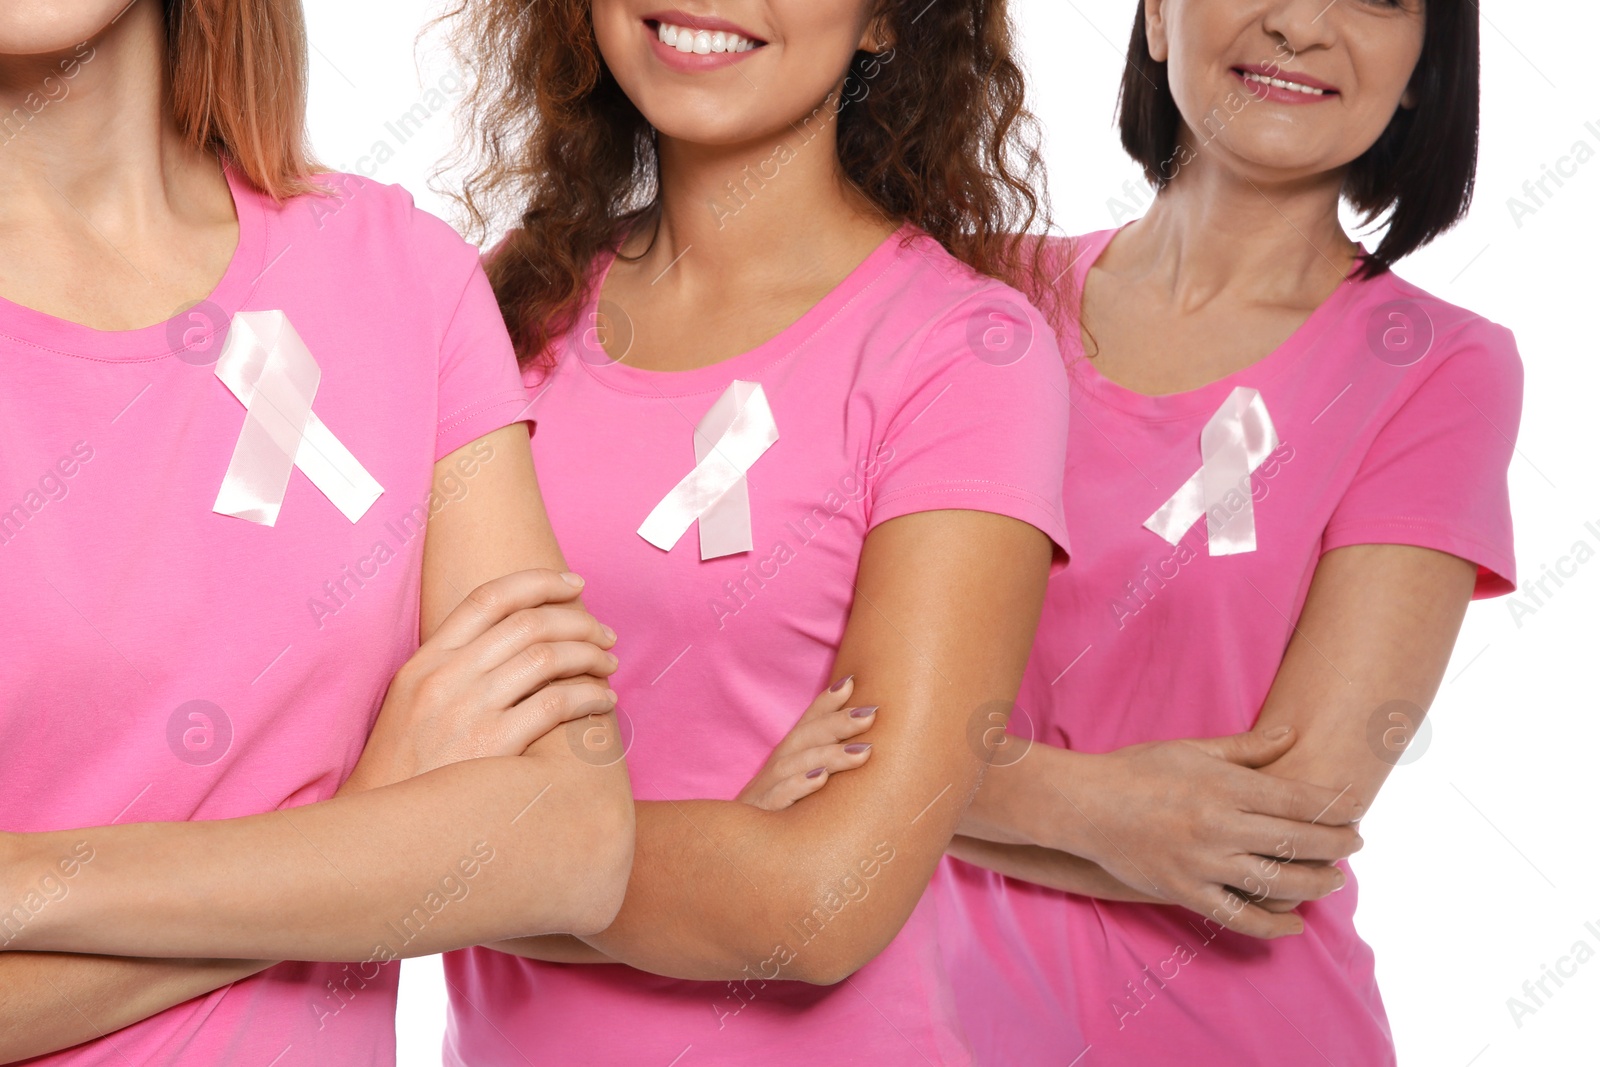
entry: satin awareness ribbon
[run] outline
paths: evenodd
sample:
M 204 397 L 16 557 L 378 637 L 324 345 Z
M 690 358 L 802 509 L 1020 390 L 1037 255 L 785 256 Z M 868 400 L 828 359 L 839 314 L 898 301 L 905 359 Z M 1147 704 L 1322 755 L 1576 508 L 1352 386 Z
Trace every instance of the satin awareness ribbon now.
M 694 428 L 696 465 L 655 507 L 636 532 L 651 544 L 668 552 L 698 519 L 702 561 L 752 550 L 751 514 L 746 473 L 780 437 L 764 391 L 759 383 L 734 381 Z
M 292 470 L 296 467 L 353 523 L 360 519 L 384 490 L 311 409 L 320 383 L 321 369 L 282 310 L 235 313 L 214 373 L 246 408 L 246 415 L 213 510 L 270 527 L 276 523 Z
M 1207 422 L 1201 433 L 1202 466 L 1142 525 L 1175 546 L 1199 518 L 1206 516 L 1209 555 L 1218 556 L 1252 552 L 1257 548 L 1251 476 L 1279 446 L 1279 440 L 1265 405 L 1257 390 L 1237 386 Z M 1231 493 L 1243 500 L 1238 506 L 1225 502 Z

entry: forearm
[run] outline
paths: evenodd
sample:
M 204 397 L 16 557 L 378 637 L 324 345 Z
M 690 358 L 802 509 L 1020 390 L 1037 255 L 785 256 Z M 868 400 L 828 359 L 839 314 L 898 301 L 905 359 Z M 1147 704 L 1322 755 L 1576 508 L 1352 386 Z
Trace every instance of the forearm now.
M 573 964 L 597 964 L 618 962 L 599 950 L 572 935 L 544 935 L 506 940 L 485 946 L 507 954 L 538 961 Z
M 1106 900 L 1151 903 L 1167 903 L 1133 889 L 1092 861 L 1060 851 L 1029 845 L 1004 844 L 957 835 L 952 841 L 947 854 L 971 864 L 1014 878 L 1048 888 Z
M 9 952 L 0 954 L 0 1063 L 10 1063 L 66 1048 L 98 1038 L 271 967 L 269 961 L 148 959 L 42 953 Z
M 40 908 L 16 935 L 12 948 L 152 957 L 254 958 L 378 962 L 528 934 L 590 931 L 604 926 L 614 912 L 625 867 L 631 808 L 620 791 L 595 787 L 595 776 L 616 770 L 582 765 L 569 756 L 543 755 L 464 761 L 382 789 L 294 809 L 218 822 L 131 825 L 8 837 L 0 875 L 17 895 L 76 849 L 82 864 L 59 898 Z

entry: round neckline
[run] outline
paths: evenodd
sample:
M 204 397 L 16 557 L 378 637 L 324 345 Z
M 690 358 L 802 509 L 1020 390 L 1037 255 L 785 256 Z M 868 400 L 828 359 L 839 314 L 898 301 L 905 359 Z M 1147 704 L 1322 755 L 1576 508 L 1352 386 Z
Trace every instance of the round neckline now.
M 794 353 L 823 327 L 857 299 L 889 266 L 904 243 L 917 238 L 921 231 L 908 221 L 891 233 L 811 307 L 773 337 L 755 347 L 707 366 L 678 371 L 644 369 L 618 362 L 594 362 L 580 357 L 575 360 L 598 382 L 616 391 L 653 397 L 693 395 L 722 389 L 734 378 L 752 379 L 768 366 Z M 595 279 L 576 322 L 593 322 L 605 281 L 618 256 L 614 248 L 602 254 L 594 270 Z
M 1120 384 L 1103 375 L 1084 351 L 1081 333 L 1081 302 L 1077 321 L 1080 325 L 1063 347 L 1070 350 L 1068 368 L 1076 385 L 1100 402 L 1150 421 L 1178 420 L 1214 410 L 1223 397 L 1242 384 L 1260 385 L 1271 381 L 1313 348 L 1329 327 L 1338 321 L 1363 282 L 1354 276 L 1361 260 L 1359 256 L 1347 275 L 1289 336 L 1263 357 L 1227 375 L 1190 390 L 1165 394 L 1146 394 Z M 1102 234 L 1097 247 L 1091 246 L 1074 266 L 1080 302 L 1090 270 L 1114 240 L 1137 219 Z M 1364 256 L 1366 247 L 1358 245 Z
M 208 337 L 227 330 L 234 314 L 246 302 L 259 279 L 264 256 L 266 219 L 261 196 L 229 159 L 220 160 L 234 206 L 238 229 L 237 242 L 225 271 L 207 296 L 195 305 L 163 321 L 131 330 L 102 330 L 19 304 L 0 296 L 0 338 L 16 344 L 60 355 L 103 361 L 151 361 L 170 357 L 204 342 L 194 334 L 198 328 Z M 193 308 L 210 303 L 220 314 L 202 313 L 203 326 L 194 320 Z

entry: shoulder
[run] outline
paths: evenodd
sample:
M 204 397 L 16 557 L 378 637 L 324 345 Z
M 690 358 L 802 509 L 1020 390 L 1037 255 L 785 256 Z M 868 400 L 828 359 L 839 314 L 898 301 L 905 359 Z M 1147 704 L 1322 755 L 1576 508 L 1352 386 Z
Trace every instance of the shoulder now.
M 370 255 L 387 246 L 392 254 L 408 254 L 426 264 L 476 263 L 479 253 L 444 220 L 417 206 L 413 195 L 403 187 L 344 172 L 321 172 L 310 178 L 315 190 L 276 204 L 266 200 L 266 209 L 285 240 L 314 239 L 320 244 L 348 245 Z M 379 261 L 367 263 L 367 267 L 379 269 L 396 263 Z
M 1403 390 L 1408 396 L 1446 394 L 1451 402 L 1467 401 L 1485 410 L 1491 405 L 1508 416 L 1520 410 L 1524 373 L 1523 363 L 1512 331 L 1484 316 L 1443 299 L 1391 272 L 1366 282 L 1352 309 L 1352 327 L 1365 331 L 1365 348 L 1403 372 L 1410 388 Z

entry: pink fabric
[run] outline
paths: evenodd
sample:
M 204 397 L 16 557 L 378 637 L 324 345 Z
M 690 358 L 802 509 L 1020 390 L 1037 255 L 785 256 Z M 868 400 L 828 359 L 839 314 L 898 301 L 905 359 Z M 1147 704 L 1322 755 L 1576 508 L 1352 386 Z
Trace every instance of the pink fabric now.
M 1068 574 L 1054 579 L 1011 733 L 1091 753 L 1143 741 L 1228 734 L 1251 727 L 1273 680 L 1321 553 L 1349 544 L 1398 543 L 1438 549 L 1479 564 L 1478 596 L 1508 592 L 1515 579 L 1506 475 L 1520 416 L 1522 369 L 1510 332 L 1388 275 L 1341 286 L 1283 346 L 1249 368 L 1193 392 L 1151 398 L 1120 387 L 1099 376 L 1074 336 L 1068 345 L 1074 403 L 1065 496 L 1078 556 Z M 1306 933 L 1268 943 L 1220 931 L 1181 909 L 1105 902 L 1049 891 L 948 859 L 933 883 L 960 1010 L 980 1063 L 999 1067 L 1325 1063 L 1374 1067 L 1394 1061 L 1389 1029 L 1374 977 L 1373 954 L 1354 929 L 1356 885 L 1302 908 Z M 1211 557 L 1202 519 L 1175 548 L 1141 525 L 1199 467 L 1199 431 L 1235 386 L 1258 388 L 1282 443 L 1251 480 L 1259 547 L 1254 553 Z M 1077 286 L 1114 234 L 1105 231 L 1079 240 Z M 1403 317 L 1433 344 L 1407 348 Z
M 354 766 L 393 672 L 416 649 L 422 538 L 431 485 L 435 459 L 525 415 L 527 400 L 500 316 L 474 251 L 440 221 L 416 209 L 405 191 L 349 176 L 325 176 L 333 195 L 274 203 L 229 173 L 241 229 L 237 252 L 209 302 L 165 325 L 108 334 L 0 301 L 4 388 L 0 388 L 0 600 L 28 623 L 9 627 L 0 651 L 0 825 L 11 832 L 124 822 L 228 818 L 326 799 Z M 288 963 L 40 1063 L 75 1066 L 144 1064 L 377 1065 L 394 1063 L 395 966 Z M 314 410 L 386 490 L 354 526 L 298 470 L 293 471 L 275 528 L 212 512 L 246 409 L 214 375 L 215 358 L 234 311 L 284 310 L 322 369 Z M 465 452 L 461 491 L 485 455 Z M 92 858 L 75 875 L 94 877 Z
M 723 363 L 678 374 L 607 363 L 582 315 L 553 376 L 537 382 L 535 453 L 554 526 L 573 568 L 587 578 L 586 603 L 620 633 L 618 689 L 635 792 L 640 799 L 734 798 L 817 693 L 827 685 L 852 603 L 859 556 L 869 529 L 898 516 L 938 509 L 979 510 L 1018 518 L 1066 546 L 1059 494 L 1067 428 L 1066 376 L 1051 333 L 1017 293 L 964 269 L 930 238 L 908 230 L 887 240 L 818 305 L 771 341 Z M 446 957 L 452 1004 L 445 1060 L 456 1065 L 597 1064 L 968 1064 L 970 1060 L 956 1023 L 932 909 L 924 902 L 885 951 L 844 983 L 825 988 L 782 980 L 781 965 L 752 958 L 750 982 L 682 982 L 616 966 L 552 966 L 477 948 Z M 654 507 L 694 465 L 693 427 L 735 379 L 762 384 L 781 437 L 748 471 L 754 551 L 702 561 L 696 527 L 664 553 L 635 532 Z M 867 895 L 895 852 L 886 842 L 877 853 L 840 862 L 836 892 L 818 899 L 823 921 Z M 801 955 L 810 936 L 798 916 L 771 937 Z

